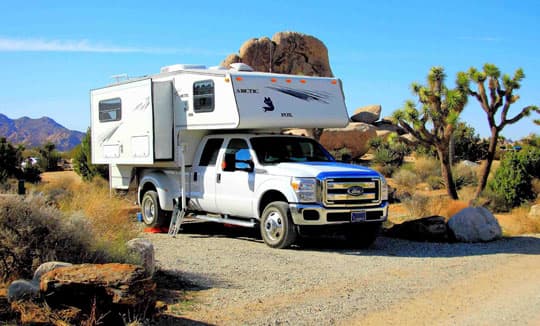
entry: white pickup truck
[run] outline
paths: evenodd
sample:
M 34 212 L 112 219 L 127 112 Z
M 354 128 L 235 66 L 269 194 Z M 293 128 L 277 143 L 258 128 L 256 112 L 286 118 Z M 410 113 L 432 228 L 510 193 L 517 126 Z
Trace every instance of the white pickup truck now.
M 388 200 L 387 184 L 380 174 L 365 167 L 337 162 L 320 144 L 311 138 L 274 134 L 215 134 L 203 138 L 192 167 L 188 171 L 188 210 L 196 213 L 199 218 L 219 222 L 249 226 L 259 225 L 263 239 L 270 247 L 285 248 L 294 243 L 298 235 L 314 232 L 342 231 L 350 242 L 359 246 L 368 246 L 373 242 L 382 223 L 387 218 Z M 139 192 L 144 222 L 150 225 L 168 224 L 168 214 L 163 210 L 158 198 L 171 203 L 176 195 L 168 189 L 180 189 L 178 170 L 142 169 L 140 179 Z
M 92 163 L 110 165 L 110 188 L 127 189 L 136 185 L 144 222 L 151 226 L 166 226 L 172 214 L 174 225 L 178 209 L 184 214 L 200 219 L 249 227 L 259 226 L 264 242 L 273 248 L 285 248 L 294 243 L 298 236 L 320 233 L 341 232 L 356 246 L 367 246 L 372 243 L 388 213 L 388 196 L 386 180 L 378 173 L 365 167 L 337 162 L 319 143 L 308 137 L 284 135 L 282 131 L 288 128 L 319 128 L 344 127 L 349 121 L 340 79 L 331 78 L 296 76 L 253 72 L 248 66 L 237 64 L 230 69 L 208 69 L 197 66 L 176 65 L 163 68 L 159 74 L 128 80 L 91 91 Z

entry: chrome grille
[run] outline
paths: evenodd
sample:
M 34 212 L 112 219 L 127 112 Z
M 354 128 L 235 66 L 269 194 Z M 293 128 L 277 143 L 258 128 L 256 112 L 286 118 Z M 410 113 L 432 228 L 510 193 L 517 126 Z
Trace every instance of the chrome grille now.
M 380 203 L 380 179 L 376 178 L 330 178 L 323 181 L 323 198 L 325 206 L 338 207 L 336 206 L 347 207 L 355 207 L 375 205 Z

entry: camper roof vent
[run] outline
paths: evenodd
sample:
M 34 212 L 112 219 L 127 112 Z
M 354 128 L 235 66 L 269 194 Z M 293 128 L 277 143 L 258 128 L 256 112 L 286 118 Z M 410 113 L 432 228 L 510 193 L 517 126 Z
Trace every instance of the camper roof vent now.
M 206 66 L 202 65 L 190 64 L 173 64 L 175 65 L 166 66 L 162 67 L 160 71 L 161 73 L 165 73 L 183 70 L 200 69 L 206 69 Z
M 207 69 L 211 70 L 227 70 L 227 68 L 222 66 L 212 66 Z
M 246 71 L 250 72 L 255 70 L 250 66 L 246 64 L 242 63 L 233 63 L 229 65 L 231 66 L 230 70 L 239 71 Z

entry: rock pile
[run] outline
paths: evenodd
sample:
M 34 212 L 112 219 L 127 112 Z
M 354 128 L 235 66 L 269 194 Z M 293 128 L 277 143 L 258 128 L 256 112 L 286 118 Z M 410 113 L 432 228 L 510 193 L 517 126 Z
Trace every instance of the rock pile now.
M 446 223 L 444 218 L 439 216 L 435 216 L 423 218 L 398 224 L 389 229 L 384 233 L 388 236 L 417 241 L 446 242 L 458 241 L 459 242 L 486 242 L 496 240 L 502 238 L 502 231 L 500 226 L 493 214 L 483 207 L 466 207 L 455 214 Z
M 108 264 L 91 264 L 73 265 L 61 262 L 49 262 L 40 266 L 36 271 L 31 281 L 19 280 L 12 283 L 8 289 L 8 300 L 11 304 L 12 309 L 18 313 L 22 323 L 53 324 L 59 320 L 67 321 L 73 325 L 89 319 L 92 315 L 102 316 L 104 324 L 121 324 L 123 315 L 129 314 L 141 317 L 152 313 L 156 303 L 155 292 L 156 284 L 142 266 L 112 263 Z

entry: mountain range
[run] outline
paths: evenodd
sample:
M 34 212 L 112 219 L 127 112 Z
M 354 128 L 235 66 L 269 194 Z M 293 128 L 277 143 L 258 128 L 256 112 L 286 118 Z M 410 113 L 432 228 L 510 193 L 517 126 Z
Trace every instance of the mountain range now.
M 24 144 L 26 148 L 38 147 L 50 141 L 56 145 L 56 149 L 60 151 L 68 151 L 80 143 L 85 134 L 78 131 L 70 130 L 59 124 L 51 118 L 45 117 L 35 119 L 24 117 L 17 119 L 10 119 L 5 115 L 0 113 L 0 137 L 5 137 L 7 141 L 13 144 Z

